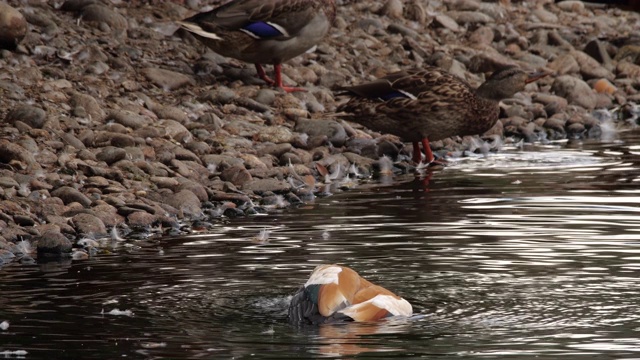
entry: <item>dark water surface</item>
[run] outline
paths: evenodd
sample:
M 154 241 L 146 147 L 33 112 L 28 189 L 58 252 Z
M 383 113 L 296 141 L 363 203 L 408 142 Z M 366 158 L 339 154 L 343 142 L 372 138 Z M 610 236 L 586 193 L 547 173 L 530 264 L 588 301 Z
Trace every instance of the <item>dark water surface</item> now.
M 10 351 L 26 351 L 24 358 L 132 359 L 183 358 L 299 358 L 351 356 L 373 358 L 496 358 L 523 359 L 640 358 L 640 145 L 638 133 L 631 133 L 612 143 L 568 144 L 503 149 L 500 153 L 482 157 L 461 158 L 426 181 L 397 177 L 390 186 L 362 185 L 295 209 L 282 210 L 268 216 L 234 220 L 218 226 L 211 234 L 120 243 L 119 247 L 89 260 L 39 265 L 6 264 L 0 271 L 0 322 L 7 320 L 10 328 L 0 331 L 0 357 L 21 358 Z M 306 279 L 312 269 L 319 263 L 341 263 L 352 267 L 363 275 L 412 301 L 416 317 L 368 324 L 346 324 L 299 328 L 286 323 L 286 308 L 291 295 Z M 271 232 L 265 244 L 254 239 L 264 228 Z

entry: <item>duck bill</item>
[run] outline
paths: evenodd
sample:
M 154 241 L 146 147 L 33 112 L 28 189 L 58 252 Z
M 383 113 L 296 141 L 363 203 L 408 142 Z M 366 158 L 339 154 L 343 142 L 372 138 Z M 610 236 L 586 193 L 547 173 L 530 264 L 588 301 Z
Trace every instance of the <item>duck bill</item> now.
M 525 81 L 526 84 L 528 84 L 538 80 L 551 74 L 549 72 L 541 71 L 539 72 L 530 73 L 529 72 L 528 77 Z

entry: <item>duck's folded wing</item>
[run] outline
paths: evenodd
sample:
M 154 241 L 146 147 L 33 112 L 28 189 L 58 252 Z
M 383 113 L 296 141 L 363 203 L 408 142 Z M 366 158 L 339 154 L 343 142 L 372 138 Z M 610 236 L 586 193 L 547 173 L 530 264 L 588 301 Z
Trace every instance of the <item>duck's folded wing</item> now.
M 299 0 L 241 0 L 226 4 L 209 12 L 198 14 L 186 20 L 191 22 L 198 23 L 204 30 L 215 33 L 221 29 L 227 31 L 238 31 L 251 32 L 254 37 L 261 38 L 289 38 L 296 35 L 304 26 L 308 25 L 318 10 L 316 6 L 310 5 L 309 1 Z
M 356 321 L 373 321 L 381 319 L 388 316 L 411 316 L 412 312 L 412 307 L 409 302 L 402 298 L 392 295 L 379 294 L 369 300 L 348 307 L 339 311 L 341 313 Z

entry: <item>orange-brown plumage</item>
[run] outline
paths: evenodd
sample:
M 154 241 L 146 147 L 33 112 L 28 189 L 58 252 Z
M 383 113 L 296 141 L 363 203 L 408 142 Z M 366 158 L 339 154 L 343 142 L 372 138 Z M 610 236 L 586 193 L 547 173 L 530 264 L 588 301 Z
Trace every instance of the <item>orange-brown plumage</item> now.
M 412 307 L 407 301 L 381 286 L 375 285 L 363 278 L 355 271 L 347 267 L 336 265 L 320 265 L 314 270 L 306 284 L 293 296 L 289 309 L 289 316 L 291 321 L 297 323 L 305 322 L 314 323 L 323 323 L 339 320 L 372 321 L 395 315 L 410 316 L 412 312 Z

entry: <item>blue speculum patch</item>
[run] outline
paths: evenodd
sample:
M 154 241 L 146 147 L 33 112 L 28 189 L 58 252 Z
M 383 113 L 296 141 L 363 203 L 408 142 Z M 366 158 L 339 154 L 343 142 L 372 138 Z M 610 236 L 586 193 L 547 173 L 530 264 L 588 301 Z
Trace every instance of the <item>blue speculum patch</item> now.
M 243 29 L 250 32 L 256 36 L 260 38 L 267 38 L 281 36 L 282 34 L 278 29 L 271 25 L 265 22 L 257 22 L 246 25 Z
M 400 98 L 398 97 L 406 98 L 410 98 L 407 95 L 399 91 L 394 91 L 381 96 L 379 98 L 385 101 L 395 98 Z

